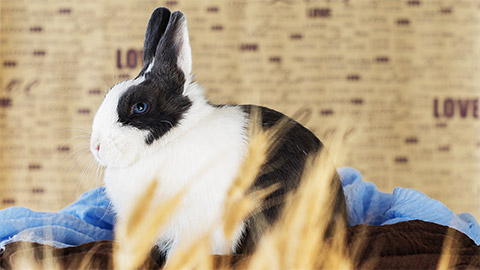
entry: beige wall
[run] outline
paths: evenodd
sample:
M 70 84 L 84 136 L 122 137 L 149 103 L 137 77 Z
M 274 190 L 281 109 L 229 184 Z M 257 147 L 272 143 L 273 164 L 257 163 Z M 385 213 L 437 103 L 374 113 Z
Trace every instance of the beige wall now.
M 469 211 L 480 218 L 480 137 L 478 103 L 480 92 L 480 5 L 475 1 L 444 1 L 422 0 L 400 1 L 228 0 L 196 1 L 128 1 L 124 0 L 94 1 L 1 0 L 0 124 L 0 208 L 19 205 L 39 210 L 57 210 L 74 200 L 84 191 L 101 183 L 101 174 L 88 151 L 88 132 L 93 116 L 105 93 L 115 82 L 136 76 L 141 66 L 141 49 L 147 20 L 155 7 L 164 6 L 182 10 L 188 18 L 196 77 L 212 101 L 218 103 L 251 103 L 264 105 L 293 116 L 312 130 L 324 141 L 341 126 L 346 138 L 344 149 L 346 159 L 337 165 L 358 168 L 366 180 L 375 182 L 382 191 L 391 192 L 394 186 L 415 188 L 444 203 L 456 212 Z

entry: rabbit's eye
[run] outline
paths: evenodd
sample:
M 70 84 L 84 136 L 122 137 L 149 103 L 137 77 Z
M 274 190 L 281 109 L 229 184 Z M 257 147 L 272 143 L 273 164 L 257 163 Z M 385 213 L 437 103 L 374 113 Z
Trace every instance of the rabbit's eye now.
M 137 103 L 132 106 L 132 110 L 131 110 L 133 114 L 141 114 L 145 113 L 148 109 L 148 104 L 144 102 L 140 102 L 138 103 Z

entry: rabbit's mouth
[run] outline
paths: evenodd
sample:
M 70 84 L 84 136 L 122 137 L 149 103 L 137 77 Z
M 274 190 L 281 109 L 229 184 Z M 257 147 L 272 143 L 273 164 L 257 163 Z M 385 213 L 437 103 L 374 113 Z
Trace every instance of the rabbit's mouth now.
M 91 152 L 94 157 L 97 161 L 102 167 L 106 167 L 107 165 L 102 159 L 100 155 L 101 144 L 100 143 L 93 144 L 95 145 L 91 147 Z
M 94 157 L 97 161 L 102 167 L 115 168 L 119 168 L 131 166 L 133 164 L 138 161 L 140 155 L 139 154 L 138 146 L 131 140 L 126 139 L 112 138 L 108 136 L 104 137 L 99 136 L 98 139 L 92 139 L 90 149 Z M 135 138 L 139 136 L 137 135 Z

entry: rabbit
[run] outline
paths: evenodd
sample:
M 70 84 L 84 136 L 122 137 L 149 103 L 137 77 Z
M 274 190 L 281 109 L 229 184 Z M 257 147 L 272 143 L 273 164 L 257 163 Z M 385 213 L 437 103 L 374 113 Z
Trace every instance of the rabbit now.
M 263 231 L 253 216 L 248 218 L 238 227 L 231 242 L 225 238 L 222 230 L 221 217 L 227 193 L 246 155 L 248 144 L 247 130 L 251 113 L 255 109 L 261 111 L 262 125 L 266 131 L 286 115 L 268 108 L 251 105 L 213 105 L 206 99 L 202 87 L 193 80 L 192 69 L 192 57 L 186 19 L 183 13 L 178 11 L 172 13 L 166 8 L 161 7 L 153 12 L 147 26 L 143 51 L 143 67 L 136 78 L 118 83 L 109 90 L 94 117 L 90 147 L 94 157 L 105 169 L 104 180 L 107 195 L 111 200 L 114 210 L 119 217 L 126 215 L 133 203 L 133 199 L 141 193 L 154 178 L 159 182 L 155 199 L 160 201 L 181 191 L 184 187 L 188 186 L 181 203 L 156 239 L 152 255 L 159 261 L 166 261 L 180 249 L 193 243 L 206 233 L 212 231 L 211 246 L 213 254 L 248 254 L 253 252 Z M 282 198 L 298 186 L 308 155 L 317 153 L 323 146 L 315 135 L 297 122 L 288 118 L 291 127 L 283 134 L 278 148 L 267 159 L 266 165 L 281 163 L 273 169 L 257 177 L 252 188 L 263 188 L 278 182 L 280 187 L 266 198 Z M 337 174 L 332 179 L 336 199 L 333 220 L 346 221 L 345 197 Z M 267 226 L 271 226 L 277 219 L 283 203 L 264 208 L 260 212 Z

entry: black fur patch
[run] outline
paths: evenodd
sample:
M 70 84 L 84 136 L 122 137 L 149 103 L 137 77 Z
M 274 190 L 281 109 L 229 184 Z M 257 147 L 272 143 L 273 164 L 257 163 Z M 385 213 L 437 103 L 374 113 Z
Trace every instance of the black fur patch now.
M 284 200 L 289 192 L 296 190 L 299 185 L 309 155 L 313 155 L 322 150 L 323 145 L 317 137 L 309 130 L 281 113 L 268 108 L 252 105 L 243 105 L 242 108 L 246 113 L 250 114 L 254 108 L 261 111 L 262 124 L 264 131 L 272 127 L 283 118 L 287 118 L 288 122 L 275 149 L 270 153 L 265 164 L 262 169 L 263 173 L 255 181 L 252 189 L 256 190 L 265 188 L 278 183 L 280 188 L 265 198 L 265 201 L 277 201 L 272 205 L 266 207 L 259 213 L 250 217 L 246 222 L 246 226 L 244 234 L 235 252 L 241 254 L 249 254 L 253 252 L 264 230 L 263 225 L 267 224 L 272 225 L 278 218 L 284 205 Z M 336 192 L 333 210 L 333 217 L 329 227 L 333 228 L 333 224 L 340 219 L 345 221 L 347 218 L 345 199 L 339 177 L 336 173 L 332 180 L 333 190 Z
M 154 77 L 147 73 L 145 81 L 138 85 L 130 87 L 123 95 L 120 99 L 117 108 L 119 119 L 118 121 L 124 125 L 128 125 L 143 130 L 148 130 L 149 132 L 145 139 L 146 144 L 151 144 L 158 139 L 172 128 L 176 126 L 191 106 L 192 103 L 188 97 L 182 95 L 185 80 L 179 80 L 179 76 L 159 75 Z M 137 115 L 132 113 L 131 109 L 137 102 L 146 102 L 150 106 L 146 113 Z
M 171 12 L 167 8 L 161 7 L 155 10 L 152 14 L 148 24 L 145 36 L 144 46 L 143 51 L 143 58 L 144 64 L 143 68 L 138 76 L 143 76 L 146 70 L 151 63 L 156 53 L 157 47 L 161 38 L 165 32 L 170 18 Z
M 185 18 L 181 12 L 175 12 L 171 14 L 167 8 L 158 8 L 152 14 L 147 29 L 144 44 L 144 67 L 138 76 L 145 76 L 145 81 L 138 85 L 129 88 L 120 99 L 117 108 L 120 123 L 141 129 L 150 131 L 145 140 L 147 145 L 152 143 L 178 124 L 192 104 L 191 100 L 183 94 L 186 78 L 184 73 L 179 67 L 177 62 L 182 48 L 183 37 L 182 28 Z M 150 108 L 144 113 L 135 115 L 132 111 L 132 106 L 140 102 L 146 102 Z M 150 71 L 146 72 L 154 57 L 155 61 Z

